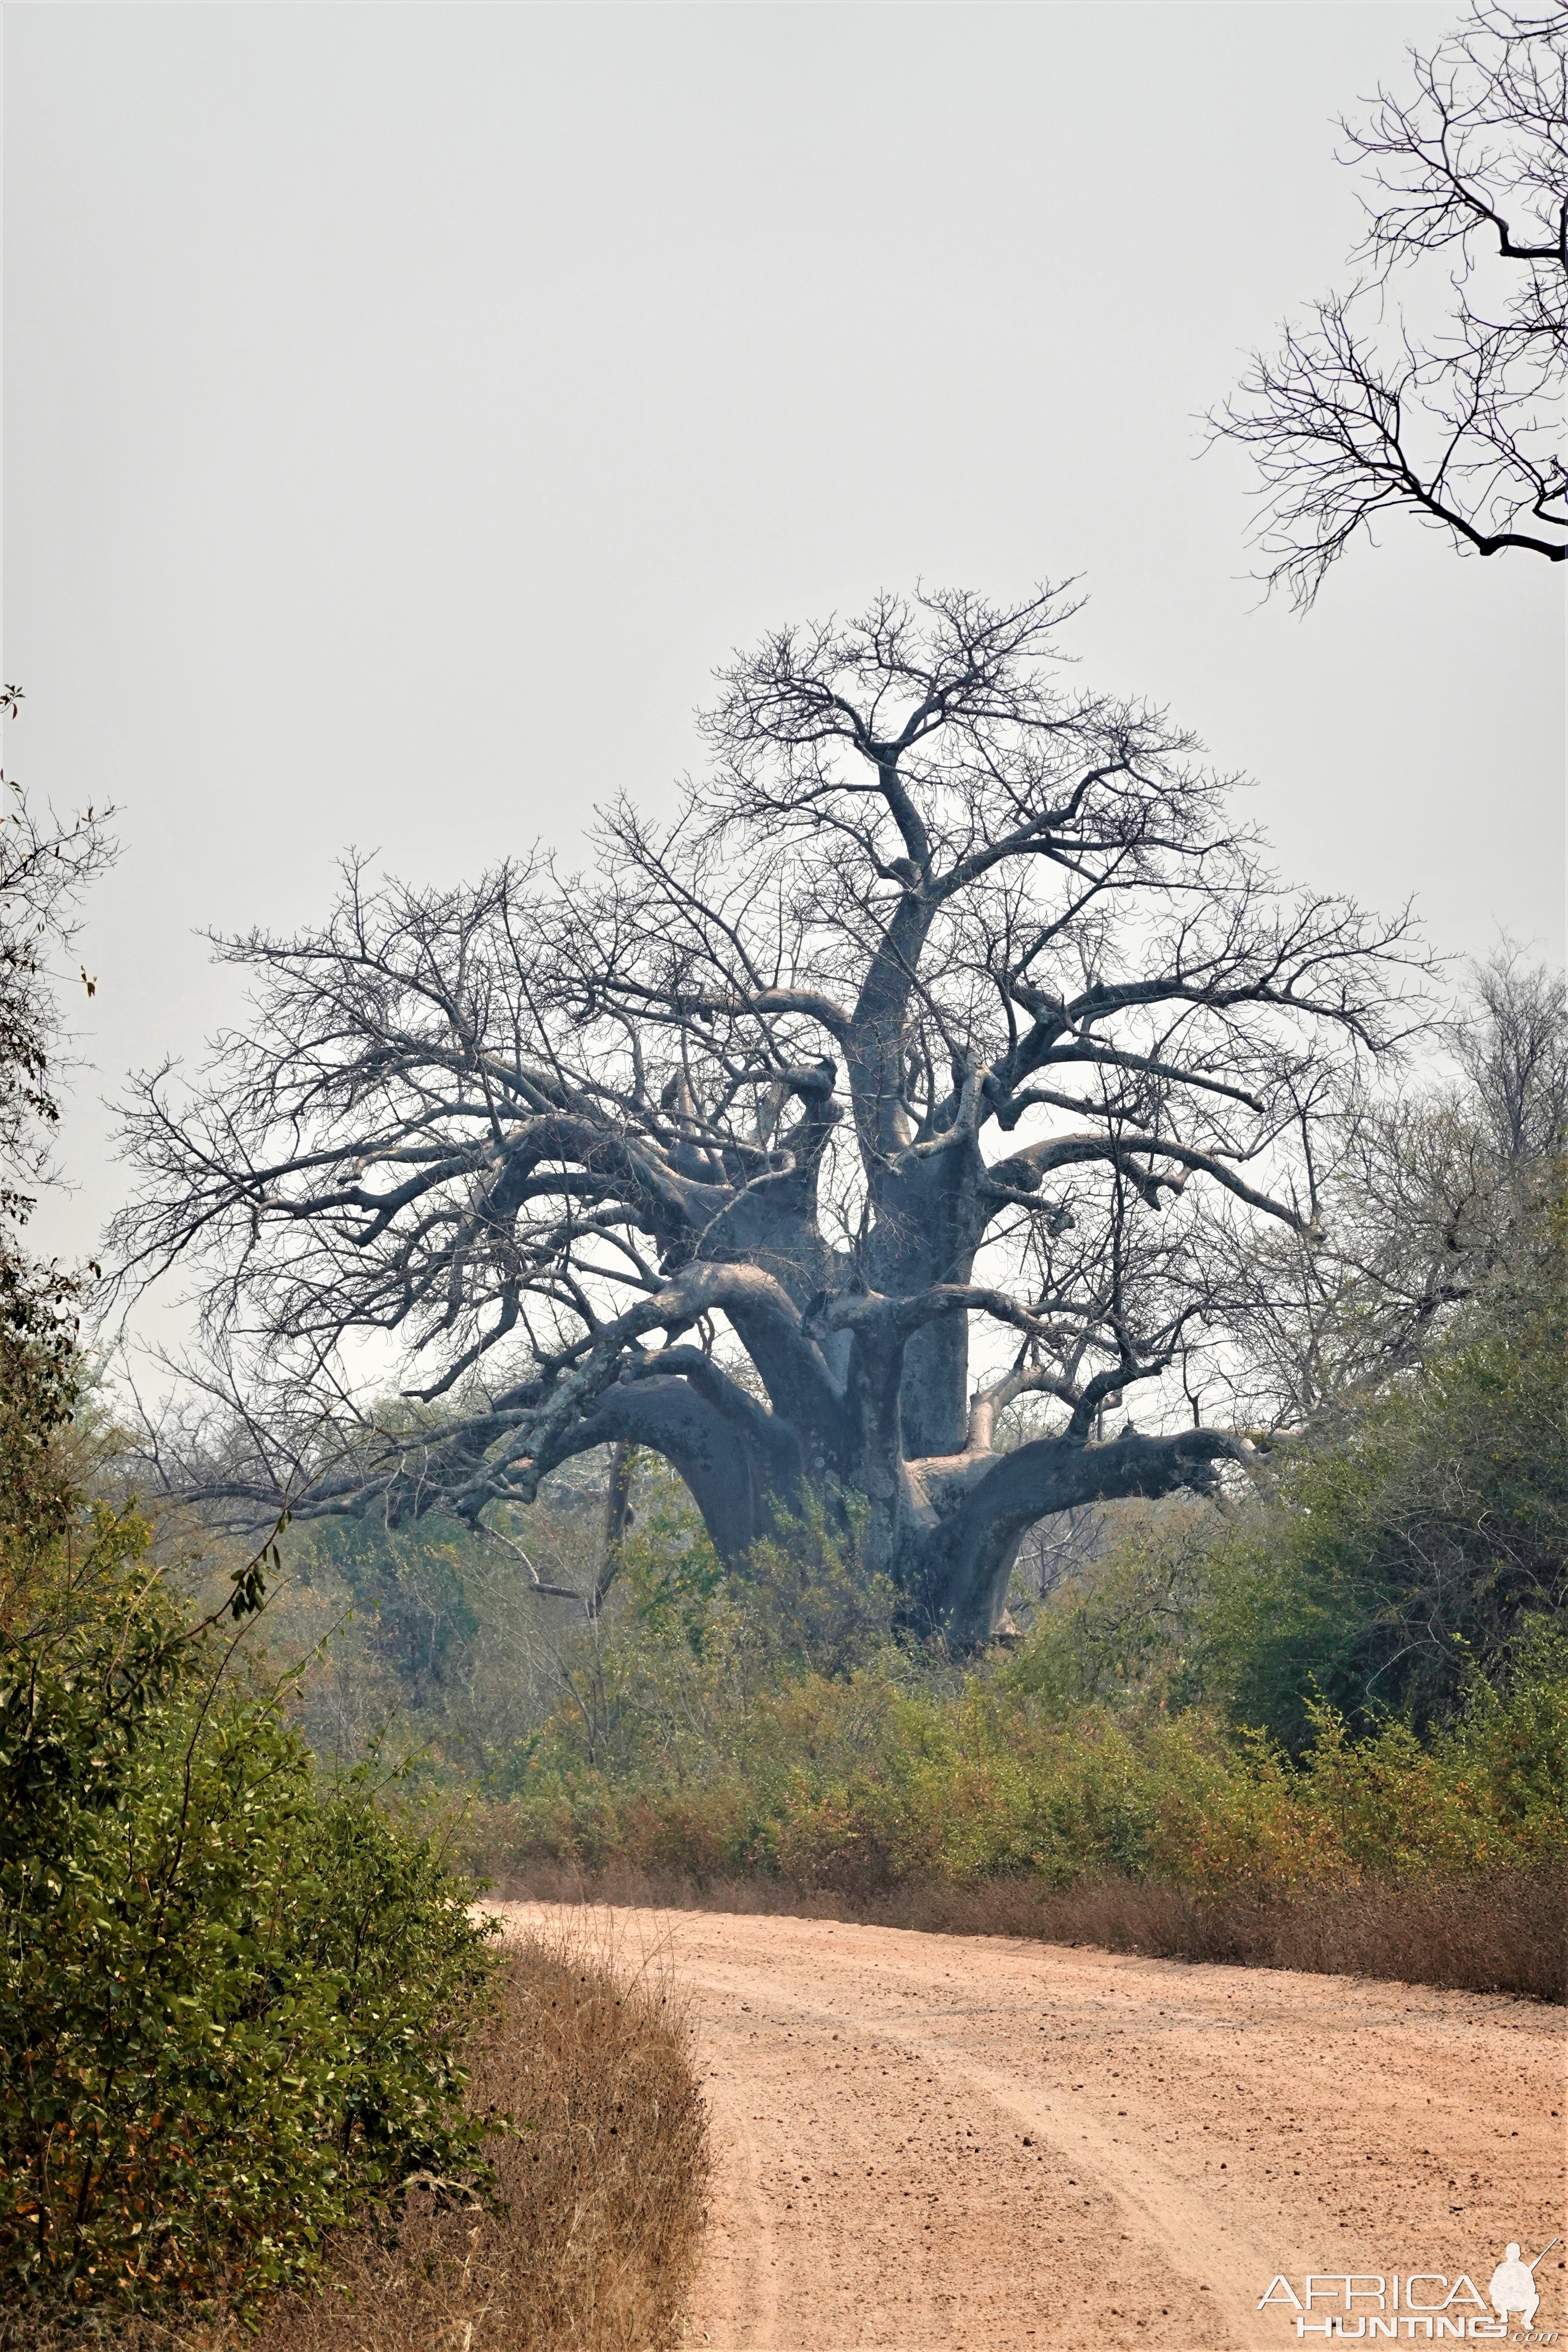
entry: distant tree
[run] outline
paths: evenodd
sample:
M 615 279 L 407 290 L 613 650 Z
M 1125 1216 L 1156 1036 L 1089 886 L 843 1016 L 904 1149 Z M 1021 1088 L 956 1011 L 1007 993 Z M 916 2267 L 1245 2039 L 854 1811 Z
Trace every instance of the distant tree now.
M 1362 1410 L 1369 1393 L 1421 1361 L 1468 1301 L 1510 1275 L 1548 1198 L 1562 1189 L 1568 1166 L 1568 1008 L 1562 972 L 1530 963 L 1508 943 L 1476 968 L 1454 1017 L 1443 1025 L 1453 1064 L 1448 1074 L 1395 1089 L 1358 1090 L 1320 1126 L 1318 1187 L 1323 1213 L 1316 1232 L 1236 1235 L 1230 1324 L 1237 1340 L 1236 1364 L 1252 1416 L 1297 1428 L 1341 1406 Z
M 1250 448 L 1261 478 L 1258 543 L 1269 563 L 1267 577 L 1307 607 L 1345 547 L 1385 514 L 1406 512 L 1446 533 L 1462 553 L 1532 552 L 1556 563 L 1568 555 L 1568 481 L 1562 444 L 1568 355 L 1568 6 L 1531 13 L 1481 0 L 1455 35 L 1427 57 L 1411 51 L 1414 89 L 1403 97 L 1380 89 L 1364 122 L 1343 124 L 1350 161 L 1370 167 L 1369 233 L 1352 258 L 1363 271 L 1349 291 L 1319 300 L 1306 323 L 1287 323 L 1277 352 L 1256 355 L 1235 396 L 1209 420 L 1217 435 Z M 1401 274 L 1413 272 L 1413 315 L 1400 307 Z
M 291 1492 L 298 1516 L 379 1505 L 395 1523 L 437 1507 L 477 1525 L 490 1506 L 530 1502 L 555 1465 L 599 1445 L 647 1447 L 686 1480 L 721 1559 L 743 1557 L 778 1511 L 838 1514 L 919 1622 L 970 1643 L 992 1633 L 1021 1537 L 1042 1517 L 1087 1501 L 1205 1486 L 1247 1441 L 1201 1422 L 1194 1382 L 1220 1310 L 1207 1247 L 1216 1203 L 1296 1228 L 1314 1214 L 1302 1135 L 1314 1097 L 1348 1055 L 1382 1052 L 1396 1031 L 1405 926 L 1373 922 L 1342 898 L 1282 892 L 1226 813 L 1224 787 L 1159 711 L 1066 688 L 1055 641 L 1069 603 L 1051 589 L 1006 611 L 965 593 L 879 599 L 859 621 L 782 631 L 728 669 L 707 730 L 716 765 L 662 824 L 623 800 L 604 819 L 599 871 L 561 878 L 544 863 L 508 864 L 471 888 L 372 887 L 357 866 L 324 929 L 220 943 L 255 979 L 254 1012 L 192 1088 L 165 1068 L 141 1082 L 131 1122 L 142 1187 L 116 1230 L 121 1272 L 140 1281 L 185 1260 L 200 1265 L 225 1429 L 162 1427 L 153 1446 L 165 1482 L 267 1516 Z M 353 1374 L 367 1342 L 405 1352 L 406 1408 L 356 1413 Z M 1008 1452 L 994 1447 L 996 1415 L 1026 1393 L 1051 1401 L 1050 1427 Z M 1155 1423 L 1173 1387 L 1184 1426 L 1103 1436 L 1105 1421 L 1142 1383 Z

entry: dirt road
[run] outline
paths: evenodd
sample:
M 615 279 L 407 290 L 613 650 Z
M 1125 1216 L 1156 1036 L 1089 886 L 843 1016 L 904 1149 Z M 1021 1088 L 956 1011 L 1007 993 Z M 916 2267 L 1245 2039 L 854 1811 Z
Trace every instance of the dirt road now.
M 690 1998 L 712 2114 L 716 2167 L 710 2238 L 686 2340 L 719 2352 L 848 2352 L 1112 2347 L 1282 2347 L 1300 2338 L 1287 2292 L 1256 2308 L 1279 2277 L 1300 2302 L 1316 2273 L 1310 2344 L 1356 2273 L 1352 2340 L 1401 2280 L 1398 2338 L 1467 2338 L 1509 2240 L 1531 2260 L 1564 2224 L 1564 2011 L 1517 2000 L 1336 1979 L 1155 1961 L 1060 1948 L 777 1917 L 636 1910 L 584 1914 L 504 1905 L 503 1913 L 616 1939 L 624 1959 L 661 1955 Z M 1537 2268 L 1538 2328 L 1568 2336 L 1563 2245 Z M 1450 2299 L 1441 2322 L 1412 2314 Z

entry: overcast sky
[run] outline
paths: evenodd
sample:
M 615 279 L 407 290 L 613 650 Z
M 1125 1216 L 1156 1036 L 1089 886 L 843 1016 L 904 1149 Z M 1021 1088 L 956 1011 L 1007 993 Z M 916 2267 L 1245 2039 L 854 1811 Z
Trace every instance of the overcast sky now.
M 39 1219 L 49 1246 L 87 1247 L 122 1191 L 100 1102 L 133 1066 L 198 1051 L 237 1002 L 197 933 L 320 917 L 348 844 L 419 879 L 452 880 L 540 837 L 570 849 L 595 799 L 622 784 L 656 801 L 696 752 L 689 724 L 715 662 L 763 630 L 923 579 L 1013 598 L 1039 578 L 1081 573 L 1093 601 L 1073 633 L 1087 682 L 1167 700 L 1226 768 L 1246 771 L 1283 872 L 1390 907 L 1414 893 L 1434 946 L 1485 953 L 1500 929 L 1560 954 L 1563 915 L 1562 576 L 1527 558 L 1468 563 L 1408 524 L 1346 560 L 1304 621 L 1248 579 L 1245 457 L 1203 447 L 1197 419 L 1286 310 L 1342 279 L 1359 215 L 1331 119 L 1452 21 L 1447 7 L 1287 5 L 9 6 L 5 12 L 5 676 L 26 689 L 5 764 L 60 804 L 114 799 L 126 854 L 94 898 L 83 951 L 99 984 L 62 1152 L 79 1191 Z

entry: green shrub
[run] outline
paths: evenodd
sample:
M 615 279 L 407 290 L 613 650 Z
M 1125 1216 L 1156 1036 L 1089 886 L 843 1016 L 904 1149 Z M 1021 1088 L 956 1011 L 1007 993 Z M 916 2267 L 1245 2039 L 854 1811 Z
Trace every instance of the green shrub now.
M 461 2050 L 492 1967 L 468 1883 L 453 1877 L 434 1848 L 389 1822 L 364 1774 L 323 1795 L 273 1692 L 242 1672 L 244 1629 L 222 1619 L 191 1629 L 145 1562 L 146 1532 L 134 1518 L 99 1512 L 86 1552 L 72 1561 L 63 1545 L 52 1580 L 0 1633 L 0 2293 L 163 2309 L 215 2302 L 244 2309 L 312 2272 L 325 2231 L 422 2173 L 447 2181 L 485 2177 L 484 2128 L 464 2116 Z
M 1351 1715 L 1392 1709 L 1426 1728 L 1453 1719 L 1464 1700 L 1472 1662 L 1499 1672 L 1523 1629 L 1565 1619 L 1568 1593 L 1568 1201 L 1558 1199 L 1527 1228 L 1517 1260 L 1415 1371 L 1367 1403 L 1337 1443 L 1310 1444 L 1286 1468 L 1276 1501 L 1215 1543 L 1184 1614 L 1187 1685 L 1244 1722 L 1262 1723 L 1292 1748 L 1308 1739 L 1314 1690 Z

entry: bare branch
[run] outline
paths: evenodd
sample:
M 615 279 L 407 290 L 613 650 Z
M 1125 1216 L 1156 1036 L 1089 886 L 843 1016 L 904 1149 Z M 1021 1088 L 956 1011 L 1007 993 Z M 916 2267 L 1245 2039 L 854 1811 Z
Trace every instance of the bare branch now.
M 1364 121 L 1346 127 L 1348 160 L 1369 167 L 1368 235 L 1359 259 L 1371 272 L 1347 294 L 1318 301 L 1306 325 L 1287 324 L 1278 352 L 1256 356 L 1237 394 L 1209 419 L 1213 436 L 1247 446 L 1258 465 L 1265 577 L 1308 607 L 1345 548 L 1388 513 L 1406 512 L 1444 533 L 1460 551 L 1486 557 L 1523 551 L 1559 563 L 1568 555 L 1568 479 L 1561 437 L 1568 323 L 1568 20 L 1562 9 L 1533 16 L 1482 0 L 1456 34 L 1429 57 L 1411 51 L 1412 96 L 1379 91 Z M 1405 324 L 1394 279 L 1436 257 L 1446 275 L 1430 290 L 1447 308 L 1442 325 L 1423 332 Z

